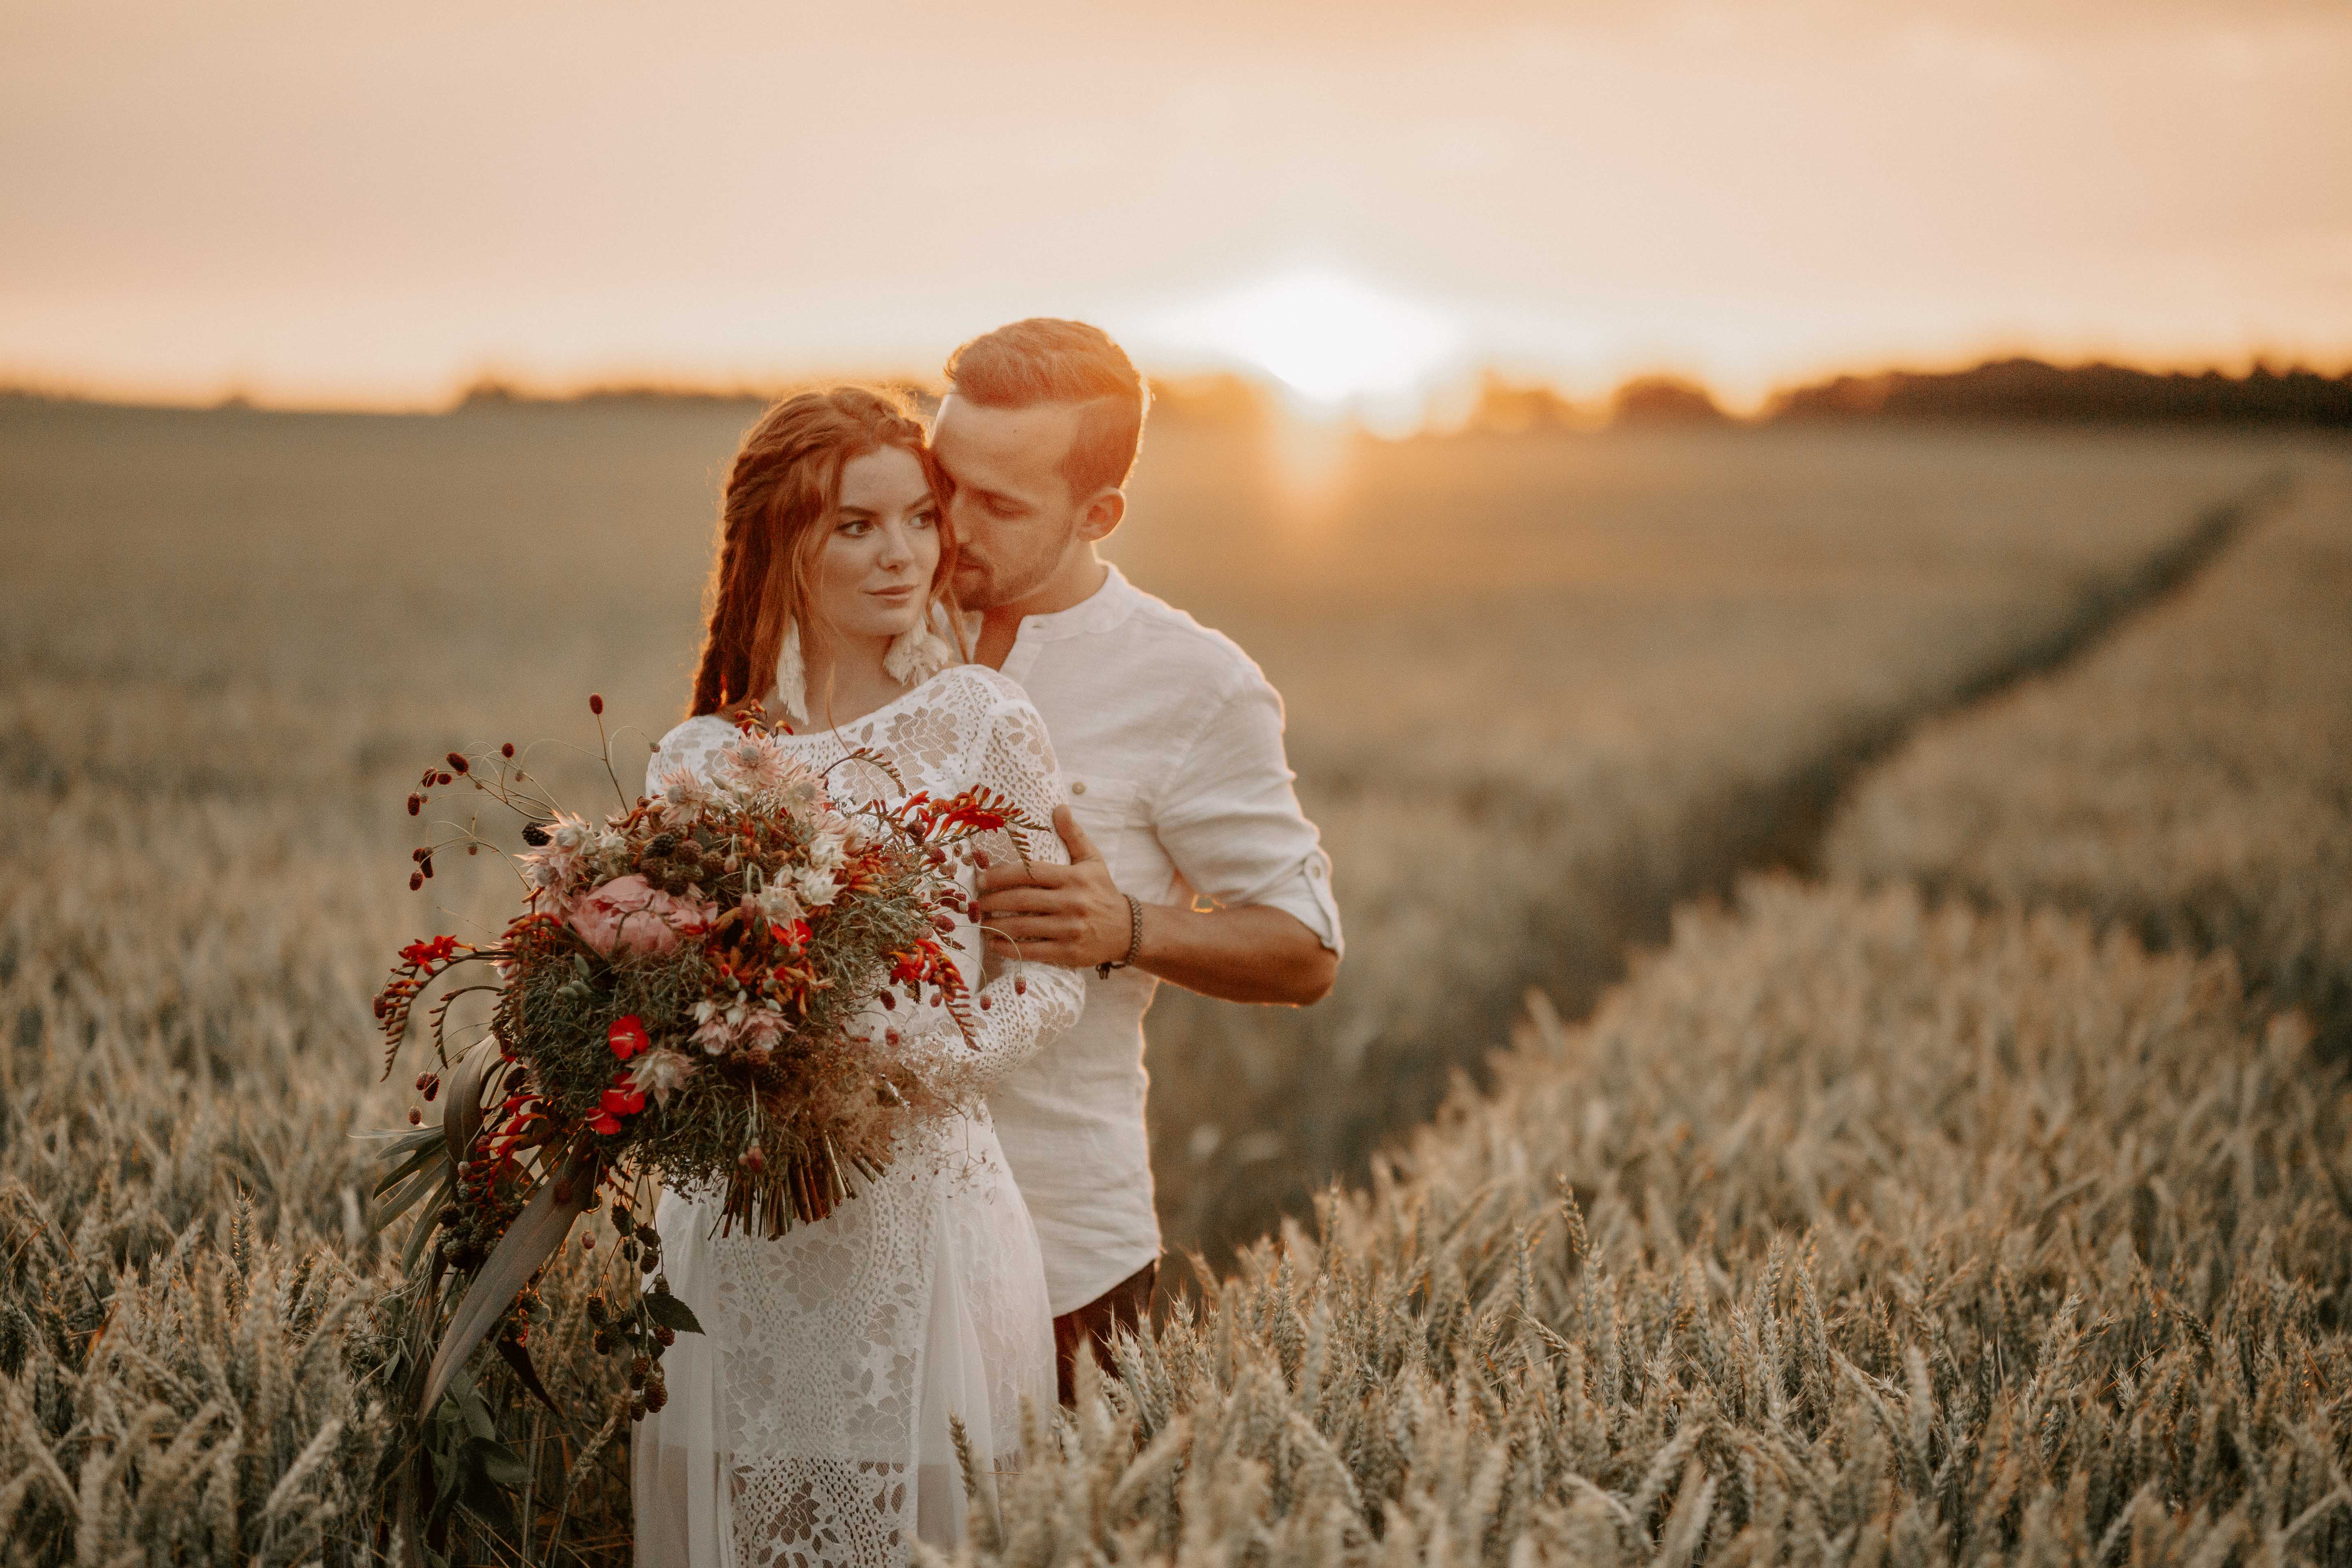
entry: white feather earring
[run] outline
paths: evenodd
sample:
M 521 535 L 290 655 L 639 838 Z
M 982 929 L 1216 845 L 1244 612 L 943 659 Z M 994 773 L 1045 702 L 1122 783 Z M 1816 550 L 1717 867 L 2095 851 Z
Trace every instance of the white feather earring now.
M 959 661 L 955 647 L 938 629 L 934 619 L 943 613 L 937 605 L 929 615 L 895 638 L 887 651 L 883 664 L 885 672 L 906 686 L 918 685 Z
M 775 678 L 779 701 L 785 714 L 796 727 L 804 727 L 808 724 L 805 665 L 798 624 L 795 619 L 787 628 L 778 658 Z

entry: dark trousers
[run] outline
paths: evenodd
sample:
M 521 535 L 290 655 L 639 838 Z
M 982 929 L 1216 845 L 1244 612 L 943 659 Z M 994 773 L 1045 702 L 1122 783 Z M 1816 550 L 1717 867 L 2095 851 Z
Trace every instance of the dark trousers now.
M 1116 1329 L 1134 1331 L 1149 1320 L 1158 1266 L 1156 1259 L 1093 1301 L 1054 1319 L 1059 1399 L 1066 1407 L 1075 1403 L 1074 1383 L 1076 1360 L 1081 1342 L 1092 1342 L 1097 1364 L 1108 1370 L 1113 1364 L 1111 1348 Z

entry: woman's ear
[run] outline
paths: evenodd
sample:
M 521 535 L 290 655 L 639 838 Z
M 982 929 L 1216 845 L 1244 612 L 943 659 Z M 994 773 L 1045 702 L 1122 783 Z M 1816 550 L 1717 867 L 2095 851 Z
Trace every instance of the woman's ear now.
M 1106 488 L 1089 499 L 1081 511 L 1077 531 L 1078 536 L 1092 542 L 1106 538 L 1115 531 L 1123 520 L 1126 508 L 1126 498 L 1122 489 Z

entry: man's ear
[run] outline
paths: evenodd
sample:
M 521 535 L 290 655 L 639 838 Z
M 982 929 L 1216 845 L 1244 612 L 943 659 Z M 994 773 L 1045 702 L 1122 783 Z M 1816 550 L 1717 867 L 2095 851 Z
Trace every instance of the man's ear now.
M 1123 520 L 1127 505 L 1123 489 L 1107 488 L 1089 499 L 1081 511 L 1077 529 L 1078 536 L 1089 542 L 1097 542 L 1110 535 Z

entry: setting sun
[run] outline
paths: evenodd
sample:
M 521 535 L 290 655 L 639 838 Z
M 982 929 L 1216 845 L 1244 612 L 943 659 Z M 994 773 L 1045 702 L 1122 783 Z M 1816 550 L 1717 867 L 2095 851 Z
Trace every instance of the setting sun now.
M 1419 401 L 1431 377 L 1462 349 L 1463 336 L 1454 325 L 1434 310 L 1331 272 L 1301 270 L 1270 279 L 1209 302 L 1170 321 L 1170 334 L 1194 349 L 1236 359 L 1275 377 L 1309 405 L 1330 410 L 1352 405 Z

